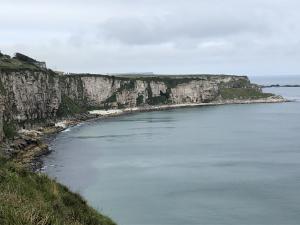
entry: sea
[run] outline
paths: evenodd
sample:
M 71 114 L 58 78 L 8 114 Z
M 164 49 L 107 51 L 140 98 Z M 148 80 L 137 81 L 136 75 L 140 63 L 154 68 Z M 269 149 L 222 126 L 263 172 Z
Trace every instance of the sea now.
M 44 157 L 44 172 L 83 196 L 89 204 L 121 225 L 250 225 L 300 225 L 300 88 L 290 88 L 265 88 L 264 92 L 279 94 L 293 101 L 284 103 L 210 106 L 176 109 L 164 111 L 136 113 L 113 118 L 84 123 L 53 136 L 49 147 L 54 151 L 49 155 Z M 260 84 L 300 84 L 300 75 L 298 76 L 268 76 L 250 77 L 253 82 Z

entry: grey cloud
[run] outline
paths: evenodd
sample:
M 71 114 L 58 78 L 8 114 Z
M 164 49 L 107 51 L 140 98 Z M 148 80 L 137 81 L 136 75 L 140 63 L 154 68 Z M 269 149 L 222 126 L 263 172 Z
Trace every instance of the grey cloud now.
M 239 35 L 244 33 L 251 34 L 255 34 L 259 35 L 263 33 L 266 34 L 271 31 L 266 22 L 262 20 L 254 21 L 251 19 L 240 18 L 233 15 L 224 15 L 221 17 L 217 17 L 214 15 L 192 15 L 185 12 L 186 17 L 179 17 L 176 14 L 167 16 L 163 18 L 153 18 L 147 22 L 141 18 L 135 18 L 131 17 L 127 18 L 112 18 L 107 20 L 99 25 L 99 36 L 109 39 L 117 40 L 126 44 L 135 44 L 139 45 L 148 44 L 159 44 L 167 42 L 175 42 L 179 39 L 188 39 L 201 40 L 211 38 L 225 38 L 234 35 Z
M 4 52 L 12 53 L 19 51 L 47 61 L 49 66 L 61 70 L 77 72 L 102 72 L 151 71 L 165 73 L 195 73 L 199 72 L 210 73 L 252 74 L 281 73 L 297 73 L 299 68 L 300 52 L 299 38 L 300 34 L 299 16 L 300 1 L 296 0 L 160 0 L 113 0 L 109 1 L 101 0 L 44 0 L 1 0 L 0 11 L 0 49 Z

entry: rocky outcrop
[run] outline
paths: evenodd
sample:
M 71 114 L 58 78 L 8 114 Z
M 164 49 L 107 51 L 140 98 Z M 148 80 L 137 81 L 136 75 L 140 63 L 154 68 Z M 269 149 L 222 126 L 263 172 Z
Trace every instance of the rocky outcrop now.
M 259 85 L 251 84 L 247 76 L 205 75 L 165 76 L 143 76 L 145 77 L 129 76 L 123 77 L 86 74 L 82 74 L 60 75 L 50 70 L 39 68 L 32 68 L 22 64 L 22 69 L 9 66 L 0 68 L 0 91 L 2 102 L 0 109 L 0 131 L 3 123 L 5 136 L 13 135 L 13 129 L 27 128 L 52 123 L 58 119 L 86 112 L 92 109 L 127 108 L 138 107 L 144 107 L 156 105 L 179 104 L 188 104 L 218 102 L 226 101 L 234 99 L 241 101 L 247 101 L 261 99 L 272 96 L 269 94 L 263 94 Z M 0 138 L 3 137 L 3 132 L 0 132 Z
M 44 123 L 48 119 L 55 118 L 58 109 L 61 102 L 61 90 L 58 76 L 51 72 L 23 70 L 25 71 L 1 71 L 0 78 L 1 93 L 4 98 L 4 108 L 3 119 L 5 123 L 15 122 L 18 126 L 26 128 L 32 124 Z

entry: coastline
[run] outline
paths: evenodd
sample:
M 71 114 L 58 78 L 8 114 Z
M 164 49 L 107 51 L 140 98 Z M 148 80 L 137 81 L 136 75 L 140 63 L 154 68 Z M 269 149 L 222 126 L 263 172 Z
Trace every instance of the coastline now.
M 77 125 L 81 123 L 90 121 L 99 120 L 107 118 L 116 117 L 129 114 L 143 112 L 159 111 L 176 109 L 181 108 L 187 108 L 205 106 L 233 105 L 234 104 L 265 104 L 278 103 L 293 102 L 290 100 L 288 100 L 280 96 L 274 96 L 262 99 L 242 100 L 227 100 L 217 101 L 206 103 L 198 103 L 176 104 L 163 105 L 151 106 L 147 106 L 130 108 L 120 109 L 95 110 L 88 111 L 88 116 L 85 115 L 80 118 L 62 120 L 54 124 L 56 128 L 54 132 L 46 133 L 46 135 L 50 135 L 55 134 Z
M 71 127 L 73 127 L 81 123 L 86 122 L 121 116 L 134 113 L 142 112 L 159 111 L 176 109 L 181 108 L 186 108 L 206 106 L 214 106 L 236 104 L 244 104 L 279 103 L 290 102 L 290 101 L 279 96 L 271 96 L 271 97 L 260 99 L 256 99 L 240 100 L 240 99 L 216 101 L 207 103 L 198 103 L 176 104 L 148 106 L 120 109 L 97 110 L 93 110 L 86 113 L 63 119 L 57 121 L 50 126 L 40 127 L 36 129 L 28 130 L 23 129 L 18 131 L 20 137 L 5 146 L 10 151 L 9 155 L 13 156 L 13 161 L 33 171 L 41 171 L 43 164 L 42 157 L 51 153 L 51 150 L 48 145 L 50 137 L 63 131 Z
M 195 107 L 204 106 L 216 106 L 220 105 L 241 104 L 248 104 L 269 103 L 280 103 L 287 102 L 291 101 L 283 98 L 278 98 L 278 96 L 272 97 L 274 96 L 267 98 L 263 99 L 243 100 L 227 100 L 217 101 L 206 103 L 198 103 L 176 104 L 165 105 L 153 106 L 139 107 L 131 108 L 119 109 L 113 110 L 115 109 L 107 110 L 93 110 L 88 112 L 93 115 L 104 116 L 113 116 L 125 114 L 129 113 L 138 112 L 156 111 L 167 110 L 179 108 Z

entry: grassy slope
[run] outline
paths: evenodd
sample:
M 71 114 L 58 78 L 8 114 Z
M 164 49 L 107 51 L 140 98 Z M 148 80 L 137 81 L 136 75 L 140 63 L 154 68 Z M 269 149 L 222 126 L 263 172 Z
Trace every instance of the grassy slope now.
M 221 88 L 220 91 L 220 95 L 221 95 L 223 99 L 240 99 L 242 100 L 267 98 L 271 96 L 274 96 L 274 94 L 260 92 L 252 88 Z
M 0 55 L 0 69 L 7 70 L 23 69 L 34 70 L 40 70 L 40 68 L 32 64 L 26 63 L 14 58 L 1 57 Z
M 73 225 L 86 224 L 97 225 L 95 224 L 111 225 L 116 224 L 108 218 L 102 215 L 87 205 L 87 204 L 78 194 L 70 192 L 65 186 L 59 184 L 53 180 L 49 179 L 46 175 L 33 173 L 19 167 L 10 162 L 0 158 L 0 225 L 38 225 L 55 224 Z

